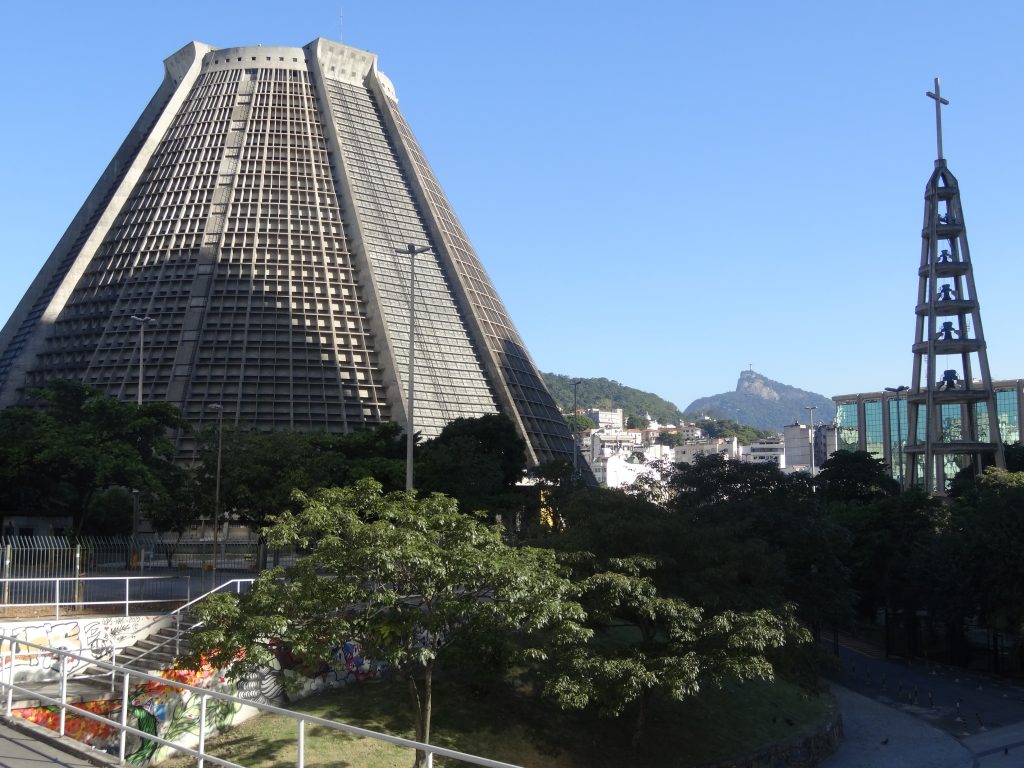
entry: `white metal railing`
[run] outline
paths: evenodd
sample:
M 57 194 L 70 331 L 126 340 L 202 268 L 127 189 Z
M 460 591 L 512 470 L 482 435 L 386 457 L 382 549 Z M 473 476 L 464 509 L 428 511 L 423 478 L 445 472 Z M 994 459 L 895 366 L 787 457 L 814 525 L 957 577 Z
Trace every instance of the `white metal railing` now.
M 144 604 L 179 603 L 183 600 L 191 602 L 191 581 L 188 576 L 172 575 L 168 576 L 152 576 L 88 577 L 82 576 L 39 578 L 0 578 L 0 587 L 5 598 L 0 609 L 20 609 L 38 607 L 53 607 L 54 617 L 60 619 L 61 608 L 79 610 L 86 607 L 101 606 L 123 606 L 123 614 L 128 617 L 132 605 Z M 17 602 L 18 585 L 26 585 L 26 589 L 34 587 L 33 594 L 41 584 L 52 583 L 51 598 L 43 601 Z M 167 584 L 184 583 L 184 595 L 179 594 L 172 597 L 145 595 L 148 585 L 158 583 Z M 109 593 L 118 595 L 109 599 L 85 600 L 85 589 L 94 584 L 98 585 L 109 584 L 113 587 Z M 132 594 L 132 585 L 140 585 L 133 599 Z M 123 589 L 117 589 L 117 582 L 123 583 Z
M 13 696 L 15 692 L 60 709 L 58 735 L 64 738 L 67 713 L 98 721 L 115 729 L 119 734 L 118 758 L 121 764 L 125 764 L 127 735 L 131 734 L 196 758 L 199 768 L 203 768 L 205 761 L 230 768 L 246 768 L 241 765 L 205 752 L 206 738 L 209 730 L 206 723 L 207 703 L 210 699 L 227 702 L 234 707 L 246 706 L 291 719 L 296 723 L 297 768 L 305 768 L 305 726 L 309 724 L 390 743 L 402 747 L 425 752 L 429 768 L 435 755 L 489 768 L 520 768 L 514 765 L 382 733 L 309 715 L 140 672 L 84 657 L 78 654 L 30 642 L 0 633 L 0 693 L 4 698 L 5 713 L 10 718 L 13 713 Z M 170 686 L 199 697 L 198 749 L 193 749 L 127 725 L 131 678 Z M 120 722 L 67 703 L 68 662 L 72 660 L 108 668 L 113 675 L 122 675 Z M 58 697 L 54 698 L 32 688 L 43 681 L 23 681 L 19 684 L 14 683 L 15 661 L 19 657 L 46 656 L 56 659 L 61 674 Z
M 251 578 L 235 579 L 223 583 L 176 608 L 165 615 L 158 618 L 136 631 L 136 636 L 146 633 L 156 625 L 162 623 L 169 617 L 174 617 L 174 635 L 170 637 L 137 655 L 132 660 L 133 664 L 149 655 L 165 649 L 173 642 L 174 646 L 173 656 L 177 657 L 181 654 L 180 641 L 185 631 L 191 631 L 202 625 L 201 621 L 189 626 L 186 630 L 181 630 L 181 619 L 187 609 L 215 593 L 229 590 L 232 586 L 236 595 L 243 591 L 243 586 L 250 587 L 255 580 Z M 116 648 L 112 662 L 116 665 Z M 115 679 L 111 676 L 112 687 Z

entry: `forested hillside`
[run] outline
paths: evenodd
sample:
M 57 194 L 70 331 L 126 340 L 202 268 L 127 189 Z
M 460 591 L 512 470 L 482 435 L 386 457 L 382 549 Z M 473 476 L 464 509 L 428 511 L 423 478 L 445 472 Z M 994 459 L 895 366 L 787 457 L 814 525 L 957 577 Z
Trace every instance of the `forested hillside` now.
M 641 418 L 648 414 L 662 424 L 669 423 L 678 424 L 682 419 L 682 411 L 673 403 L 662 398 L 655 394 L 626 386 L 616 381 L 605 378 L 578 378 L 552 373 L 542 373 L 548 388 L 562 412 L 571 411 L 573 404 L 573 381 L 580 381 L 577 391 L 577 405 L 581 408 L 595 408 L 606 410 L 622 408 L 626 417 L 631 416 Z

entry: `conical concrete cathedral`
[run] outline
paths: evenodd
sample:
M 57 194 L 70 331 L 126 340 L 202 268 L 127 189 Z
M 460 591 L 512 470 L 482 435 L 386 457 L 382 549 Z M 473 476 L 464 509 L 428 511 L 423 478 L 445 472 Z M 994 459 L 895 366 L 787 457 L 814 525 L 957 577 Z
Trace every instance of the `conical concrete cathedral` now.
M 501 412 L 511 417 L 527 442 L 532 463 L 573 458 L 573 438 L 401 113 L 391 81 L 378 70 L 375 55 L 320 38 L 302 48 L 258 47 L 219 49 L 193 42 L 166 59 L 163 83 L 0 334 L 0 406 L 14 404 L 28 388 L 55 378 L 77 378 L 127 400 L 142 399 L 171 401 L 195 425 L 218 417 L 208 406 L 221 405 L 224 418 L 261 429 L 350 431 L 390 420 L 406 425 L 411 342 L 415 388 L 415 430 L 430 438 L 452 419 Z

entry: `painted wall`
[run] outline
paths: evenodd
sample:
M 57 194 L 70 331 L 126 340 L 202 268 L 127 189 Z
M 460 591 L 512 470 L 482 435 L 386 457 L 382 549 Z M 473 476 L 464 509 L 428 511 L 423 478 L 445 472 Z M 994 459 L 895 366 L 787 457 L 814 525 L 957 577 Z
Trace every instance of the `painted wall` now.
M 0 634 L 9 635 L 21 640 L 81 655 L 89 659 L 110 661 L 114 650 L 132 646 L 139 640 L 159 630 L 163 623 L 153 624 L 158 616 L 131 616 L 127 617 L 85 617 L 54 620 L 36 620 L 13 622 L 0 624 Z M 36 649 L 15 646 L 14 682 L 59 679 L 59 666 L 56 654 L 37 655 Z M 9 642 L 0 640 L 0 666 L 6 667 L 6 656 L 9 652 Z M 67 670 L 72 674 L 87 665 L 87 661 L 71 659 Z
M 140 730 L 157 735 L 168 740 L 197 743 L 200 711 L 200 697 L 171 685 L 147 680 L 136 684 L 129 693 L 128 724 Z M 104 723 L 81 716 L 69 714 L 66 718 L 65 733 L 72 738 L 98 749 L 114 754 L 119 752 L 119 737 L 116 729 Z M 212 700 L 207 701 L 206 719 L 210 734 L 229 728 L 243 708 L 235 703 Z M 211 668 L 199 672 L 168 670 L 161 674 L 167 679 L 230 693 L 231 685 L 215 675 Z M 126 761 L 135 765 L 145 764 L 154 759 L 161 750 L 156 743 L 130 733 L 126 742 Z M 59 730 L 59 708 L 55 706 L 15 709 L 14 715 L 54 730 Z M 115 699 L 80 702 L 75 705 L 118 722 L 122 718 L 121 697 Z
M 259 670 L 236 683 L 209 667 L 197 672 L 186 670 L 168 670 L 162 673 L 163 678 L 234 695 L 249 701 L 283 706 L 293 701 L 329 688 L 341 687 L 383 674 L 385 667 L 365 661 L 357 645 L 348 642 L 336 652 L 333 662 L 312 670 L 281 648 L 272 667 Z M 167 684 L 146 681 L 135 686 L 129 693 L 128 723 L 138 729 L 193 748 L 198 744 L 200 717 L 200 696 Z M 112 754 L 118 754 L 119 743 L 116 729 L 85 717 L 67 715 L 64 732 L 79 741 Z M 213 735 L 258 714 L 258 710 L 240 703 L 208 699 L 206 711 L 207 734 Z M 173 754 L 173 749 L 131 734 L 126 742 L 126 760 L 136 766 L 167 758 Z M 47 706 L 15 710 L 16 715 L 54 730 L 59 730 L 59 707 Z M 76 705 L 119 722 L 121 717 L 121 699 L 119 695 L 115 700 L 83 702 Z

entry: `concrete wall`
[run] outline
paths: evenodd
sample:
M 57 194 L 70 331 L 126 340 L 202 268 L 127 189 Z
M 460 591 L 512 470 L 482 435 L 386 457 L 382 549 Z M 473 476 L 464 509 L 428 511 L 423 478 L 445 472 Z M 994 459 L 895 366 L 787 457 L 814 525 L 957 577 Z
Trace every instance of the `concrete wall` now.
M 137 641 L 154 633 L 172 621 L 168 618 L 158 622 L 159 616 L 102 617 L 91 616 L 62 619 L 39 619 L 0 623 L 0 633 L 13 636 L 20 640 L 71 652 L 92 659 L 110 661 L 114 651 L 134 645 Z M 36 654 L 33 648 L 15 649 L 14 682 L 32 680 L 58 679 L 59 670 L 55 656 Z M 73 660 L 67 670 L 73 674 L 89 662 Z M 4 642 L 0 644 L 0 660 L 9 652 L 8 643 Z M 1 666 L 6 667 L 6 661 L 0 661 Z

